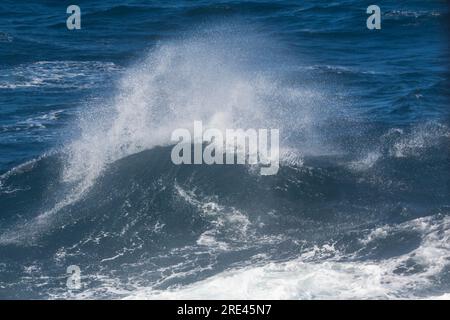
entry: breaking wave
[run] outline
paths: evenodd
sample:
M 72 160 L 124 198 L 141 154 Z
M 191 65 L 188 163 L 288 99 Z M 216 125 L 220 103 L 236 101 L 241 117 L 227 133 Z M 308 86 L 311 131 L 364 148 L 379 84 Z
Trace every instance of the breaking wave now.
M 285 71 L 290 60 L 272 41 L 249 31 L 238 38 L 232 27 L 225 30 L 218 28 L 160 44 L 138 63 L 123 72 L 114 93 L 100 104 L 96 101 L 89 103 L 77 122 L 79 134 L 58 150 L 7 172 L 0 177 L 0 202 L 4 213 L 0 218 L 1 289 L 10 299 L 26 287 L 31 297 L 56 298 L 212 298 L 252 298 L 300 299 L 317 298 L 408 298 L 445 297 L 449 292 L 449 154 L 449 124 L 439 120 L 405 126 L 373 123 L 360 115 L 354 117 L 353 100 L 336 84 L 323 83 L 322 73 L 350 71 L 315 65 L 294 73 Z M 278 175 L 263 177 L 250 166 L 175 166 L 170 159 L 170 133 L 177 128 L 191 128 L 194 120 L 201 120 L 208 128 L 280 128 L 281 166 Z M 79 265 L 83 273 L 84 291 L 68 293 L 63 286 L 66 265 Z M 38 82 L 17 81 L 14 86 L 37 85 L 58 81 L 43 74 Z M 56 111 L 38 119 L 42 125 L 59 115 Z M 22 70 L 40 74 L 41 63 Z M 52 77 L 57 77 L 61 66 L 51 64 Z M 76 66 L 84 72 L 93 67 L 90 63 Z M 307 81 L 316 70 L 317 81 Z

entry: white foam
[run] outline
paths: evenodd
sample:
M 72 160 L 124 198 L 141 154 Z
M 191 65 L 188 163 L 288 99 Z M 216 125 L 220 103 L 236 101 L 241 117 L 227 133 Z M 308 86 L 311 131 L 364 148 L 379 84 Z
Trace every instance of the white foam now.
M 388 226 L 382 227 L 369 234 L 367 238 L 362 240 L 366 243 L 400 230 L 414 230 L 422 234 L 422 244 L 417 249 L 400 256 L 378 261 L 356 261 L 344 262 L 332 246 L 314 249 L 305 253 L 298 258 L 284 262 L 270 262 L 256 266 L 231 269 L 187 286 L 173 287 L 167 290 L 154 290 L 150 288 L 142 288 L 128 295 L 126 299 L 379 299 L 424 298 L 423 291 L 432 288 L 431 279 L 449 265 L 450 251 L 450 217 L 437 218 L 427 217 L 413 220 L 394 227 Z M 397 273 L 397 268 L 410 258 L 426 266 L 424 270 L 416 273 Z M 444 294 L 428 294 L 429 298 L 449 299 L 449 293 Z M 316 260 L 321 256 L 326 258 Z

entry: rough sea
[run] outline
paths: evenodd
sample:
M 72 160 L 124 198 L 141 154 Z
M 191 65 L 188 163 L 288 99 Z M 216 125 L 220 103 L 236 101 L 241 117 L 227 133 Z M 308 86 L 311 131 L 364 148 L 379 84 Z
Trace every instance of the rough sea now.
M 450 121 L 449 8 L 446 1 L 310 1 L 186 1 L 21 1 L 0 1 L 0 299 L 409 299 L 450 298 Z M 171 132 L 177 128 L 190 128 L 195 120 L 226 128 L 278 128 L 280 132 L 280 169 L 276 175 L 262 177 L 253 165 L 174 165 L 171 160 Z M 366 8 L 373 3 L 381 7 L 381 30 L 368 30 Z M 66 8 L 73 3 L 81 8 L 81 30 L 68 30 Z M 67 288 L 68 266 L 77 266 L 81 272 L 81 288 Z

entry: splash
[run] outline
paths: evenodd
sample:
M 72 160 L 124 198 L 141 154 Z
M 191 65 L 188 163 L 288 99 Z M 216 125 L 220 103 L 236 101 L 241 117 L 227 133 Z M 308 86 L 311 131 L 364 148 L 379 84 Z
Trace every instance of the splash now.
M 295 88 L 283 84 L 283 74 L 275 74 L 267 71 L 273 68 L 261 62 L 261 52 L 254 48 L 260 48 L 267 44 L 267 40 L 251 34 L 241 39 L 222 29 L 221 33 L 198 36 L 161 45 L 151 51 L 147 58 L 129 70 L 118 84 L 117 93 L 111 103 L 98 107 L 96 112 L 85 114 L 81 122 L 81 137 L 73 142 L 67 149 L 68 162 L 64 172 L 64 181 L 80 183 L 80 190 L 88 190 L 108 164 L 126 156 L 160 145 L 169 145 L 172 131 L 177 128 L 188 127 L 195 121 L 202 121 L 207 128 L 279 128 L 285 143 L 294 133 L 307 129 L 312 130 L 313 112 L 319 109 L 323 112 L 323 97 L 320 92 L 313 88 Z M 289 148 L 286 143 L 280 147 Z

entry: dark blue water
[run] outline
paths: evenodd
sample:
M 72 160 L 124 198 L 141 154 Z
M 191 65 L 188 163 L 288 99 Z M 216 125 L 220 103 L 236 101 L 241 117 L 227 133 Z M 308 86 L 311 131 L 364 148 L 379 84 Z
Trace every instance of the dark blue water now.
M 67 9 L 70 1 L 7 1 L 0 2 L 0 233 L 0 298 L 296 298 L 405 298 L 448 297 L 450 290 L 449 104 L 450 94 L 448 7 L 446 1 L 381 1 L 381 30 L 366 29 L 366 9 L 372 1 L 172 1 L 77 1 L 81 9 L 81 30 L 66 29 Z M 276 176 L 261 177 L 249 166 L 174 166 L 170 159 L 170 134 L 175 128 L 191 126 L 194 120 L 241 128 L 280 128 L 281 166 Z M 71 291 L 66 286 L 68 265 L 80 266 L 83 287 Z

